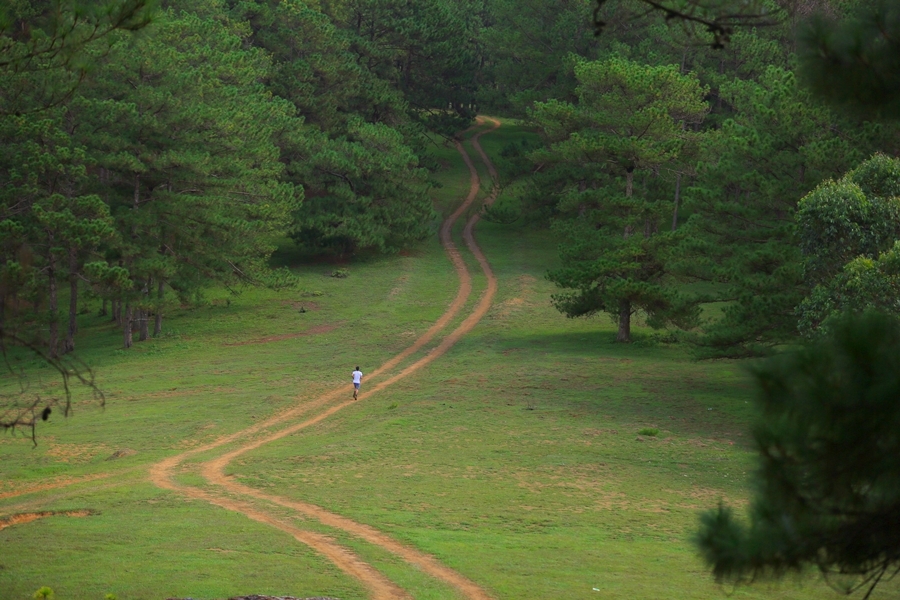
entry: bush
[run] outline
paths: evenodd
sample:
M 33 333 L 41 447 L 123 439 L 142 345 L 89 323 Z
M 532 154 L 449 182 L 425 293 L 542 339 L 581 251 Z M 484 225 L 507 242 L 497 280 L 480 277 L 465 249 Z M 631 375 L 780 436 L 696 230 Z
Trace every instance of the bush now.
M 54 594 L 53 590 L 47 586 L 41 586 L 33 595 L 34 600 L 49 600 L 53 598 Z

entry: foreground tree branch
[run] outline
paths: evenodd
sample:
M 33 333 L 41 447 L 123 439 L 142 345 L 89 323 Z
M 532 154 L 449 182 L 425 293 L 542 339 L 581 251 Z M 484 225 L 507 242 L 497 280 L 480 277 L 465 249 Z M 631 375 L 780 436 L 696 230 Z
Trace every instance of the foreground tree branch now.
M 795 0 L 783 0 L 775 4 L 753 0 L 749 2 L 735 2 L 731 0 L 636 0 L 648 8 L 648 13 L 661 13 L 667 22 L 679 22 L 693 33 L 711 36 L 710 46 L 715 49 L 724 48 L 737 27 L 753 28 L 778 25 L 793 12 Z M 602 9 L 609 0 L 596 0 L 597 5 L 594 10 L 594 25 L 596 34 L 600 36 L 606 24 L 602 17 Z
M 93 371 L 87 365 L 72 354 L 68 354 L 61 357 L 52 357 L 35 344 L 13 333 L 0 329 L 0 355 L 4 371 L 16 380 L 18 389 L 0 393 L 0 430 L 29 430 L 32 441 L 36 446 L 36 427 L 40 421 L 46 421 L 55 408 L 67 416 L 71 413 L 73 385 L 86 386 L 101 406 L 105 405 L 105 397 L 97 385 Z M 62 395 L 43 395 L 41 389 L 31 389 L 34 378 L 15 366 L 9 355 L 13 348 L 17 348 L 34 357 L 52 369 L 62 382 Z

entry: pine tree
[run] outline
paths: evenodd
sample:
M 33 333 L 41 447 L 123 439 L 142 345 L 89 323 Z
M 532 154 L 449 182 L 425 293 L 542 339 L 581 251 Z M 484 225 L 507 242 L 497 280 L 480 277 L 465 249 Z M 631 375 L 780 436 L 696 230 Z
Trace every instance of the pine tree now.
M 265 260 L 274 249 L 274 238 L 286 229 L 298 198 L 293 185 L 284 181 L 276 138 L 299 125 L 288 102 L 272 97 L 260 83 L 269 73 L 270 61 L 260 50 L 247 50 L 227 20 L 169 11 L 134 48 L 122 44 L 115 47 L 92 82 L 73 103 L 73 111 L 83 122 L 78 132 L 106 175 L 98 190 L 107 199 L 121 237 L 117 260 L 131 275 L 131 287 L 117 291 L 126 311 L 123 326 L 126 347 L 130 342 L 131 321 L 138 321 L 144 338 L 150 309 L 156 307 L 159 330 L 159 297 L 163 286 L 172 286 L 185 297 L 212 281 L 228 283 L 259 281 L 267 271 Z
M 23 116 L 4 118 L 3 137 L 10 162 L 2 167 L 6 175 L 6 184 L 0 192 L 0 221 L 6 221 L 6 230 L 19 232 L 4 249 L 6 269 L 12 273 L 32 272 L 31 281 L 46 280 L 47 316 L 49 357 L 56 358 L 59 350 L 59 280 L 68 272 L 70 294 L 69 298 L 68 325 L 64 348 L 65 352 L 73 350 L 77 311 L 78 281 L 85 264 L 103 241 L 113 238 L 114 232 L 106 205 L 95 195 L 85 193 L 88 161 L 85 149 L 76 144 L 68 133 L 61 128 L 62 111 L 44 111 L 41 120 Z M 4 296 L 17 294 L 18 289 L 4 290 Z
M 557 307 L 571 317 L 603 312 L 616 316 L 619 327 L 617 341 L 630 341 L 631 318 L 636 310 L 646 311 L 649 323 L 658 327 L 670 322 L 686 325 L 697 315 L 672 287 L 665 264 L 667 254 L 677 236 L 666 226 L 671 210 L 667 202 L 662 202 L 660 171 L 675 164 L 694 136 L 686 126 L 701 123 L 708 109 L 703 100 L 704 91 L 695 77 L 680 74 L 677 66 L 649 67 L 618 58 L 600 62 L 583 62 L 576 65 L 578 105 L 555 101 L 536 104 L 532 116 L 550 147 L 535 154 L 534 159 L 545 164 L 559 164 L 565 176 L 556 180 L 562 209 L 577 213 L 574 219 L 557 225 L 567 238 L 562 248 L 563 267 L 550 273 L 549 278 L 563 288 L 573 289 L 553 297 Z
M 233 12 L 239 18 L 247 18 L 252 29 L 251 42 L 273 54 L 274 60 L 270 90 L 293 103 L 306 125 L 284 131 L 277 139 L 288 180 L 305 191 L 306 201 L 295 211 L 291 237 L 309 253 L 351 254 L 368 251 L 393 251 L 423 238 L 430 230 L 433 219 L 426 174 L 412 145 L 421 145 L 422 129 L 413 122 L 421 111 L 410 109 L 411 91 L 400 84 L 405 80 L 419 84 L 419 76 L 403 76 L 401 72 L 425 68 L 419 61 L 430 64 L 430 78 L 440 79 L 441 66 L 429 63 L 437 50 L 431 47 L 450 33 L 434 30 L 433 16 L 419 23 L 408 14 L 423 10 L 419 4 L 376 2 L 325 3 L 320 10 L 303 2 L 260 0 L 240 3 Z M 453 52 L 439 58 L 452 62 Z M 444 3 L 437 16 L 451 9 Z M 376 33 L 370 31 L 377 22 Z
M 853 8 L 848 14 L 833 10 L 816 14 L 804 24 L 799 36 L 799 54 L 802 78 L 817 97 L 826 99 L 843 108 L 864 114 L 869 118 L 875 117 L 900 118 L 900 4 L 893 0 L 879 0 L 875 2 L 846 3 Z
M 430 230 L 434 215 L 428 192 L 427 172 L 418 166 L 418 159 L 397 131 L 385 125 L 357 120 L 349 124 L 347 135 L 335 140 L 328 139 L 322 134 L 302 138 L 295 148 L 288 171 L 303 182 L 307 192 L 303 207 L 296 215 L 296 230 L 290 235 L 302 247 L 315 251 L 325 251 L 344 256 L 367 250 L 396 251 L 410 243 L 422 239 Z
M 857 577 L 850 589 L 867 589 L 866 598 L 883 578 L 900 568 L 900 463 L 897 431 L 900 426 L 900 361 L 900 322 L 874 312 L 836 322 L 829 336 L 800 351 L 786 354 L 753 369 L 761 413 L 752 431 L 759 458 L 754 495 L 746 524 L 738 520 L 730 508 L 723 506 L 703 514 L 697 544 L 718 581 L 742 583 L 816 567 L 825 573 Z

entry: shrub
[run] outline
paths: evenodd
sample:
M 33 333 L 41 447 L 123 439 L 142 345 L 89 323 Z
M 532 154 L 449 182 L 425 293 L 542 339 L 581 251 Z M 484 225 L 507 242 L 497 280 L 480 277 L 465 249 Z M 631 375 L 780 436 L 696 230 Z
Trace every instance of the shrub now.
M 52 599 L 54 595 L 53 591 L 50 587 L 46 586 L 41 586 L 33 595 L 34 600 L 48 600 Z

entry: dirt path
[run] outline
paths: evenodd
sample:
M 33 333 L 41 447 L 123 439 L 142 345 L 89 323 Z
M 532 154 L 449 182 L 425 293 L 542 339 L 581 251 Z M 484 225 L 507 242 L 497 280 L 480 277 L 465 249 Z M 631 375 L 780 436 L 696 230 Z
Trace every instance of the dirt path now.
M 348 392 L 342 387 L 325 394 L 311 402 L 282 413 L 254 426 L 157 463 L 150 470 L 151 481 L 158 486 L 237 512 L 290 534 L 299 541 L 318 551 L 346 573 L 363 583 L 374 600 L 387 600 L 410 596 L 354 554 L 323 535 L 302 530 L 265 513 L 262 509 L 247 502 L 214 494 L 208 491 L 178 484 L 173 479 L 174 470 L 193 455 L 262 433 L 257 438 L 202 465 L 202 473 L 208 481 L 232 493 L 270 502 L 315 518 L 327 525 L 352 534 L 395 554 L 434 577 L 451 585 L 472 600 L 487 600 L 492 597 L 473 582 L 436 561 L 433 557 L 399 543 L 372 527 L 358 523 L 314 505 L 266 494 L 233 481 L 224 474 L 224 469 L 236 457 L 324 420 L 355 402 L 347 401 L 329 405 Z M 464 305 L 472 289 L 472 280 L 463 260 L 451 237 L 453 224 L 471 206 L 480 190 L 480 180 L 473 164 L 461 144 L 456 145 L 470 171 L 470 189 L 465 201 L 444 223 L 440 232 L 440 239 L 460 281 L 456 297 L 438 321 L 409 347 L 369 374 L 370 380 L 391 369 L 423 347 L 454 318 Z M 360 401 L 422 368 L 442 355 L 477 324 L 489 309 L 498 285 L 485 257 L 474 241 L 473 229 L 480 216 L 476 214 L 466 222 L 462 238 L 481 266 L 487 279 L 487 287 L 470 315 L 426 355 L 392 376 L 378 383 L 360 396 Z M 492 126 L 472 137 L 472 142 L 496 182 L 496 171 L 478 143 L 478 138 L 500 126 L 500 122 L 489 119 Z M 301 422 L 272 431 L 273 426 L 307 413 L 315 413 Z M 491 202 L 496 195 L 496 187 L 486 202 Z
M 368 382 L 376 378 L 382 373 L 391 369 L 430 342 L 458 313 L 463 307 L 472 289 L 471 277 L 459 252 L 451 238 L 451 232 L 456 220 L 471 206 L 480 190 L 480 179 L 470 159 L 458 142 L 457 146 L 470 170 L 470 187 L 466 198 L 453 214 L 444 221 L 440 231 L 440 239 L 460 281 L 459 288 L 456 296 L 447 309 L 435 323 L 410 346 L 370 373 L 367 378 Z M 176 466 L 191 457 L 258 433 L 319 408 L 338 397 L 346 395 L 346 389 L 342 387 L 322 395 L 313 401 L 279 413 L 254 425 L 169 458 L 151 467 L 151 479 L 156 483 L 168 479 L 168 473 Z M 367 393 L 360 394 L 360 400 L 376 390 L 372 390 Z M 471 227 L 467 224 L 469 231 L 468 244 L 471 238 Z M 473 144 L 477 144 L 477 138 L 486 131 L 473 138 Z M 496 124 L 491 130 L 498 128 L 500 122 L 492 121 Z M 340 408 L 350 404 L 346 401 Z M 483 120 L 479 116 L 479 125 Z M 475 244 L 472 239 L 470 247 Z

